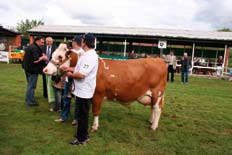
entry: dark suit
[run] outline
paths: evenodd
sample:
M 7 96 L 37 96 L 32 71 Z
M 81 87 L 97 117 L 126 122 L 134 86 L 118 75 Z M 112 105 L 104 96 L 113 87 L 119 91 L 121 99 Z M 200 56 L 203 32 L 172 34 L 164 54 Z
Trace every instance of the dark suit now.
M 43 95 L 46 99 L 47 97 L 47 91 L 46 78 L 45 74 L 42 74 L 43 82 Z M 47 63 L 51 60 L 53 52 L 56 50 L 56 46 L 55 45 L 51 45 L 51 51 L 50 55 L 48 59 L 50 60 L 48 61 L 46 62 L 46 66 L 47 64 Z M 47 45 L 43 45 L 45 46 L 41 46 L 43 47 L 41 48 L 44 54 L 48 56 L 47 53 Z

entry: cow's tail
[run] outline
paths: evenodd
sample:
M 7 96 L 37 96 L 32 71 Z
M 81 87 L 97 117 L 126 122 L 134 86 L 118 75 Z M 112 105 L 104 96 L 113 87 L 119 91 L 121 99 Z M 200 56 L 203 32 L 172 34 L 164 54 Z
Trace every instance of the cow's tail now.
M 104 69 L 108 70 L 109 68 L 110 67 L 106 66 L 106 64 L 104 60 L 102 59 L 104 58 L 100 58 L 99 56 L 99 58 L 103 64 L 104 68 Z

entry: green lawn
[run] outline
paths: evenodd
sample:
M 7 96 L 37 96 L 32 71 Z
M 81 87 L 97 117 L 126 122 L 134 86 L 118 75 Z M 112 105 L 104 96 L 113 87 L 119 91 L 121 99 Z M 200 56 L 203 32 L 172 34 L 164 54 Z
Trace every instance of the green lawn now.
M 0 129 L 0 154 L 7 155 L 13 154 L 32 155 L 39 155 L 43 154 L 54 155 L 64 154 L 71 155 L 73 154 L 92 155 L 123 155 L 127 154 L 138 155 L 232 155 L 232 84 L 225 80 L 205 79 L 190 77 L 190 82 L 186 85 L 180 84 L 180 77 L 176 75 L 176 81 L 167 85 L 164 110 L 161 117 L 158 131 L 150 131 L 148 121 L 150 114 L 150 108 L 142 106 L 136 102 L 128 107 L 125 107 L 115 102 L 104 101 L 102 109 L 102 113 L 100 116 L 100 129 L 95 133 L 90 133 L 90 143 L 86 146 L 71 146 L 67 144 L 72 139 L 76 128 L 71 126 L 71 120 L 67 123 L 58 124 L 52 120 L 58 118 L 58 114 L 49 112 L 50 105 L 42 97 L 41 81 L 42 77 L 40 76 L 36 92 L 36 97 L 41 106 L 37 107 L 25 107 L 24 102 L 26 83 L 24 73 L 19 64 L 6 64 L 0 63 Z M 92 116 L 90 121 L 92 124 Z

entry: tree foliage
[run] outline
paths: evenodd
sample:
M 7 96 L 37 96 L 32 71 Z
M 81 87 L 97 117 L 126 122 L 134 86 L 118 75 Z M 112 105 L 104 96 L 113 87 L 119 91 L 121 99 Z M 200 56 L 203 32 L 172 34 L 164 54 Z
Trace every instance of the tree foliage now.
M 232 30 L 228 28 L 222 28 L 224 29 L 220 29 L 217 31 L 224 32 L 231 32 Z
M 44 22 L 41 20 L 34 20 L 36 19 L 32 20 L 27 19 L 24 21 L 22 20 L 18 23 L 17 24 L 16 28 L 17 32 L 21 33 L 24 37 L 28 38 L 29 36 L 28 32 L 26 32 L 34 27 L 41 25 L 44 25 Z

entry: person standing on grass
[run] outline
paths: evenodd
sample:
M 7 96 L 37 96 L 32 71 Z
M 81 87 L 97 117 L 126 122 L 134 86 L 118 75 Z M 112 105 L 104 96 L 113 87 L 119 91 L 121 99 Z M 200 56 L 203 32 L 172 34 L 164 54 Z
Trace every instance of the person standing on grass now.
M 188 76 L 189 68 L 191 67 L 191 63 L 189 59 L 188 58 L 187 52 L 186 54 L 185 52 L 181 62 L 181 79 L 183 84 L 186 83 L 188 83 Z
M 63 108 L 63 95 L 64 91 L 65 79 L 66 76 L 65 75 L 61 75 L 59 76 L 53 76 L 52 78 L 53 84 L 53 88 L 55 100 L 52 108 L 49 109 L 50 112 L 58 112 L 62 110 Z M 54 77 L 56 78 L 53 78 Z
M 166 61 L 168 64 L 168 70 L 167 81 L 169 81 L 169 73 L 171 73 L 171 82 L 174 82 L 174 72 L 176 68 L 176 56 L 175 56 L 173 51 L 171 50 L 169 55 L 167 55 L 166 60 Z
M 44 38 L 39 36 L 35 38 L 34 43 L 30 44 L 25 50 L 25 55 L 23 61 L 22 66 L 25 71 L 27 83 L 26 100 L 25 98 L 26 104 L 26 105 L 31 106 L 38 106 L 38 105 L 35 100 L 34 95 L 35 90 L 36 88 L 38 76 L 40 74 L 42 74 L 42 70 L 45 66 L 45 61 L 49 60 L 48 59 L 48 58 L 43 52 L 41 48 L 42 45 L 44 45 Z
M 218 60 L 217 61 L 217 65 L 216 63 L 217 67 L 217 71 L 216 69 L 217 76 L 220 76 L 222 74 L 223 62 L 224 61 L 222 56 L 219 56 Z
M 72 79 L 67 77 L 65 83 L 64 89 L 63 102 L 63 106 L 62 111 L 60 115 L 60 118 L 55 120 L 55 122 L 63 122 L 67 121 L 69 116 L 71 103 L 71 99 L 70 90 L 71 90 L 70 88 L 72 81 Z M 81 49 L 82 43 L 82 36 L 74 36 L 73 40 L 72 41 L 72 51 L 79 55 L 80 55 L 84 52 L 82 48 Z M 72 121 L 72 125 L 76 125 L 77 123 L 77 102 L 76 102 L 74 114 L 74 120 Z M 66 68 L 64 67 L 60 69 L 64 71 L 73 71 L 74 69 L 75 68 L 68 67 Z
M 51 37 L 47 37 L 46 40 L 46 44 L 41 47 L 41 48 L 43 52 L 48 58 L 47 62 L 46 60 L 45 62 L 46 66 L 50 60 L 51 60 L 53 52 L 56 50 L 56 47 L 53 43 L 53 39 Z M 42 74 L 43 84 L 43 94 L 44 98 L 47 98 L 48 97 L 47 88 L 46 76 L 43 72 Z
M 95 50 L 94 51 L 95 45 L 95 38 L 93 34 L 89 33 L 88 33 L 83 36 L 83 40 L 82 47 L 84 51 L 84 52 L 79 59 L 73 73 L 71 72 L 67 72 L 68 77 L 74 79 L 74 89 L 73 93 L 75 96 L 75 102 L 78 103 L 78 122 L 77 131 L 75 136 L 76 138 L 71 142 L 68 144 L 75 145 L 83 145 L 87 143 L 89 139 L 88 136 L 88 126 L 89 112 L 92 99 L 96 86 L 96 79 L 98 67 L 98 56 Z

